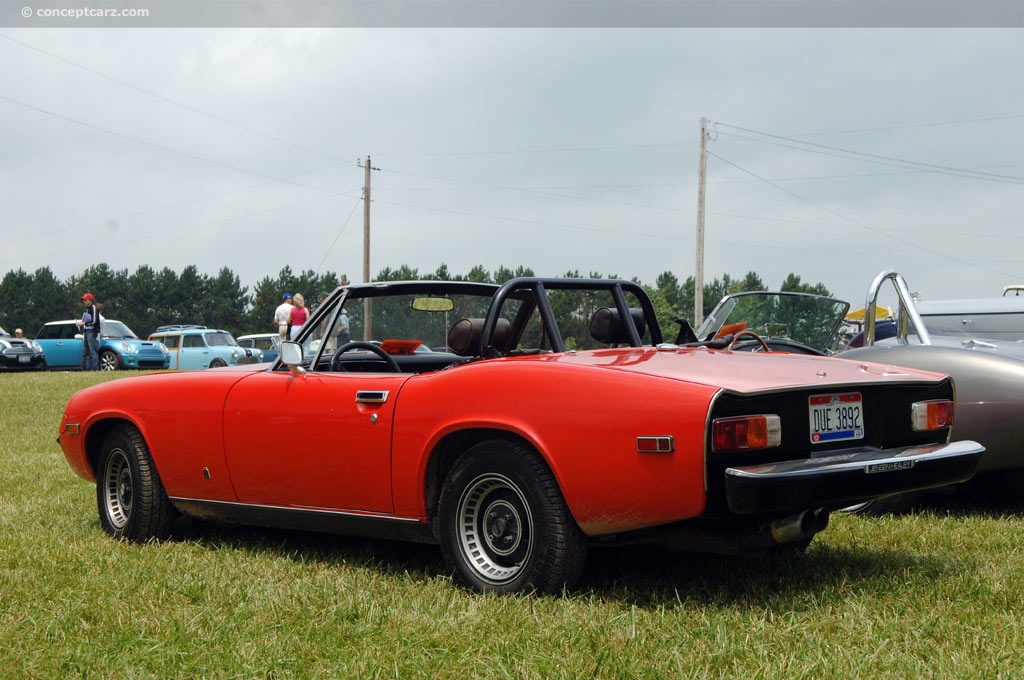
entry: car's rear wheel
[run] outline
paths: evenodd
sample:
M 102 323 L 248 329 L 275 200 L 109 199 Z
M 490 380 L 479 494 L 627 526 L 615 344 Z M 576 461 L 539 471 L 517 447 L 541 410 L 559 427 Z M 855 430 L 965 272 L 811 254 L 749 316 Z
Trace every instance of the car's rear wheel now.
M 99 366 L 100 370 L 109 371 L 117 370 L 121 368 L 121 362 L 119 357 L 115 351 L 105 350 L 99 353 Z
M 482 592 L 510 593 L 535 591 L 554 593 L 573 587 L 582 572 L 586 557 L 586 539 L 571 516 L 554 477 L 544 461 L 529 446 L 500 439 L 476 444 L 454 465 L 442 488 L 439 509 L 441 547 L 445 561 L 462 584 Z
M 101 525 L 106 532 L 115 538 L 142 542 L 152 539 L 163 539 L 170 535 L 176 513 L 167 496 L 154 464 L 147 445 L 140 432 L 132 425 L 118 425 L 109 432 L 102 444 L 97 472 L 97 501 Z

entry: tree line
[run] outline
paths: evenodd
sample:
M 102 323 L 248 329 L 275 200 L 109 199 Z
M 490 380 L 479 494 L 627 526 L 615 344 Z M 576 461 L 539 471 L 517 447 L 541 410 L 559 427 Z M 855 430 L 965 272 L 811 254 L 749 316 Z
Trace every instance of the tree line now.
M 113 269 L 104 263 L 87 268 L 83 273 L 60 281 L 47 266 L 30 273 L 20 269 L 8 272 L 0 283 L 0 326 L 9 332 L 21 327 L 27 337 L 34 337 L 45 322 L 80 317 L 82 310 L 80 299 L 85 292 L 92 292 L 103 306 L 104 317 L 121 321 L 143 338 L 165 324 L 197 324 L 229 331 L 233 336 L 274 331 L 273 314 L 284 293 L 301 292 L 311 304 L 320 292 L 329 292 L 349 281 L 343 273 L 303 271 L 295 274 L 287 265 L 275 276 L 265 276 L 251 288 L 241 285 L 239 277 L 225 266 L 214 276 L 202 273 L 192 264 L 179 273 L 166 267 L 158 271 L 144 264 L 133 271 Z M 692 275 L 681 281 L 674 273 L 665 271 L 650 286 L 634 278 L 651 295 L 667 340 L 674 336 L 674 327 L 666 323 L 674 318 L 693 319 L 695 280 Z M 394 281 L 423 279 L 501 283 L 517 276 L 534 276 L 530 267 L 509 268 L 502 266 L 492 272 L 478 265 L 463 275 L 452 274 L 444 263 L 431 273 L 406 266 L 381 269 L 374 281 Z M 704 314 L 708 314 L 721 297 L 729 293 L 768 289 L 761 277 L 752 271 L 738 279 L 726 274 L 703 286 Z M 831 295 L 823 284 L 807 285 L 791 272 L 779 289 Z M 621 276 L 571 271 L 562 275 L 568 278 L 617 278 Z

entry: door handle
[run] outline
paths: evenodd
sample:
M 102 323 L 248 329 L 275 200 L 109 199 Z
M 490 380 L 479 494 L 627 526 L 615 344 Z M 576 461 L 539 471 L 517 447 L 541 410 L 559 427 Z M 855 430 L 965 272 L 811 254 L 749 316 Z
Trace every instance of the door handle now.
M 355 403 L 386 403 L 389 397 L 390 392 L 387 390 L 358 390 L 356 394 Z

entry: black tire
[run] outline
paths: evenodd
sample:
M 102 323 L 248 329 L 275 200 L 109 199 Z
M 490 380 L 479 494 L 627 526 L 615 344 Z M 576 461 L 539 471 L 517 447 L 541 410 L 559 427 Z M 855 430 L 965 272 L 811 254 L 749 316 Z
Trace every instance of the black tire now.
M 98 364 L 99 370 L 106 371 L 111 371 L 121 369 L 121 362 L 120 358 L 116 352 L 109 350 L 104 350 L 99 353 Z
M 536 591 L 554 594 L 573 588 L 582 573 L 587 553 L 586 539 L 571 516 L 553 475 L 539 455 L 525 444 L 503 440 L 491 440 L 472 446 L 452 469 L 442 488 L 439 506 L 439 529 L 443 558 L 460 583 L 480 592 L 513 593 Z
M 218 358 L 211 361 L 209 368 L 217 368 L 227 366 L 227 363 L 222 359 Z
M 101 527 L 114 538 L 142 542 L 170 537 L 176 513 L 167 496 L 154 464 L 147 445 L 140 432 L 132 425 L 118 425 L 111 430 L 103 441 L 97 472 L 97 501 Z

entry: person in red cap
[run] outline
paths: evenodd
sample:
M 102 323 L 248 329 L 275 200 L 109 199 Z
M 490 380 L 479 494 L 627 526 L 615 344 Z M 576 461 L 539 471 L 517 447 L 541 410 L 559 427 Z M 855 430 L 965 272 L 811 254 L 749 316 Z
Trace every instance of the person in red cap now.
M 99 341 L 101 318 L 94 296 L 87 291 L 80 299 L 86 307 L 82 317 L 76 324 L 83 330 L 84 337 L 83 346 L 83 370 L 99 370 Z

